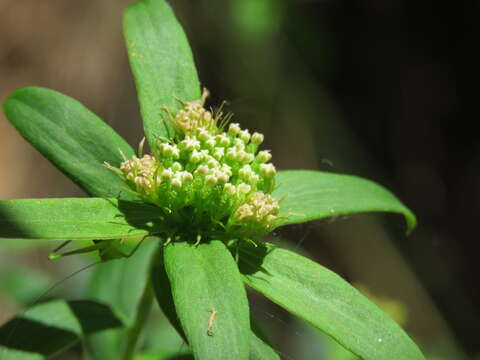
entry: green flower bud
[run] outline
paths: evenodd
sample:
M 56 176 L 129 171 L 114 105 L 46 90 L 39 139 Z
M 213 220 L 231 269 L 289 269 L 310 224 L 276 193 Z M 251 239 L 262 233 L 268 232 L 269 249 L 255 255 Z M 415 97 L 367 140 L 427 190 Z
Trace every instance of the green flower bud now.
M 152 145 L 153 156 L 147 154 L 140 157 L 134 156 L 130 159 L 125 158 L 118 169 L 108 164 L 104 165 L 124 179 L 129 187 L 142 199 L 159 207 L 163 212 L 161 217 L 166 233 L 161 235 L 183 239 L 208 239 L 213 237 L 223 239 L 227 242 L 232 239 L 257 239 L 268 232 L 274 226 L 279 210 L 279 204 L 270 194 L 275 186 L 275 167 L 269 162 L 272 156 L 269 151 L 258 151 L 258 147 L 264 140 L 264 136 L 257 132 L 250 134 L 249 130 L 240 128 L 239 124 L 232 123 L 223 131 L 227 118 L 219 112 L 210 112 L 203 107 L 207 95 L 205 91 L 202 99 L 184 103 L 183 107 L 171 120 L 178 134 L 169 140 L 159 141 Z
M 256 161 L 260 163 L 265 163 L 269 161 L 272 157 L 272 156 L 268 150 L 264 150 L 259 152 L 256 158 Z
M 252 143 L 258 146 L 259 145 L 264 141 L 264 135 L 257 132 L 254 132 L 251 138 L 251 143 Z
M 238 123 L 233 123 L 229 125 L 228 133 L 235 136 L 238 135 L 241 130 L 241 129 Z

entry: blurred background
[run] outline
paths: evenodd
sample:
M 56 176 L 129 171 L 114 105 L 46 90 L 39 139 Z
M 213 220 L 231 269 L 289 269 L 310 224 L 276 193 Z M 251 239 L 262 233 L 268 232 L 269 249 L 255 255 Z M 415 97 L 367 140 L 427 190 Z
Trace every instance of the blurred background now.
M 457 97 L 457 81 L 466 69 L 459 64 L 473 38 L 473 9 L 464 2 L 358 0 L 170 0 L 190 40 L 201 80 L 212 93 L 210 105 L 217 106 L 224 100 L 242 126 L 264 133 L 278 169 L 303 168 L 358 175 L 377 181 L 396 193 L 418 216 L 419 226 L 409 238 L 405 237 L 403 219 L 394 215 L 365 215 L 339 218 L 281 229 L 269 240 L 301 251 L 351 281 L 387 311 L 413 336 L 430 359 L 480 359 L 480 325 L 476 227 L 480 203 L 480 146 L 477 133 L 468 128 Z M 135 146 L 142 138 L 141 120 L 121 31 L 122 12 L 131 0 L 49 0 L 0 0 L 0 103 L 19 86 L 32 85 L 48 87 L 70 95 L 90 108 Z M 79 256 L 49 263 L 46 255 L 56 244 L 1 242 L 0 247 L 0 324 L 20 310 L 56 282 L 89 262 Z M 80 190 L 21 138 L 0 113 L 0 199 L 85 196 Z M 351 359 L 328 340 L 252 293 L 253 311 L 285 359 Z M 87 269 L 45 295 L 80 298 L 89 273 Z M 76 359 L 76 350 L 57 359 Z

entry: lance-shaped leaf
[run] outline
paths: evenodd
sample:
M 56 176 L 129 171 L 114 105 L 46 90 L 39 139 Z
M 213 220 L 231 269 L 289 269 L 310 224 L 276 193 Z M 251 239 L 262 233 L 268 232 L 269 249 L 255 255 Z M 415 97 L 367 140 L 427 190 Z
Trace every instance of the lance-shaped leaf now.
M 125 183 L 114 173 L 103 166 L 105 161 L 117 167 L 122 160 L 120 150 L 128 157 L 133 156 L 133 150 L 114 130 L 97 116 L 77 101 L 69 97 L 52 90 L 34 87 L 26 87 L 15 91 L 4 104 L 5 114 L 21 135 L 66 175 L 70 178 L 89 194 L 97 196 L 105 196 L 120 197 L 124 199 L 135 199 L 134 195 L 125 191 Z
M 399 213 L 405 217 L 407 224 L 408 232 L 412 231 L 416 224 L 415 215 L 389 191 L 377 184 L 368 180 L 353 176 L 335 174 L 317 171 L 299 170 L 279 171 L 277 178 L 277 188 L 273 194 L 277 199 L 282 199 L 278 225 L 292 224 L 341 215 L 366 212 L 388 212 Z
M 339 276 L 333 272 L 304 257 L 289 251 L 269 245 L 255 247 L 247 245 L 241 249 L 240 268 L 246 283 L 288 311 L 310 323 L 330 336 L 353 353 L 366 360 L 424 360 L 423 355 L 415 344 L 401 328 L 375 305 Z
M 122 326 L 120 321 L 107 306 L 97 302 L 87 300 L 75 301 L 55 300 L 34 306 L 21 315 L 14 318 L 0 327 L 0 359 L 21 360 L 41 360 L 49 358 L 67 349 L 89 334 Z
M 175 17 L 171 8 L 164 0 L 144 0 L 133 4 L 125 11 L 124 30 L 129 58 L 137 89 L 146 137 L 151 145 L 156 136 L 169 137 L 173 136 L 173 131 L 166 108 L 172 111 L 176 110 L 182 105 L 179 100 L 186 101 L 200 99 L 201 95 L 199 82 L 191 51 L 185 33 Z
M 205 360 L 225 359 L 238 360 L 248 359 L 250 352 L 250 328 L 248 303 L 244 287 L 236 264 L 231 254 L 222 242 L 215 240 L 197 246 L 193 246 L 185 242 L 170 243 L 164 250 L 165 269 L 170 282 L 176 311 L 183 329 L 196 359 Z
M 186 343 L 189 343 L 182 328 L 175 309 L 173 297 L 170 285 L 163 261 L 162 256 L 156 256 L 156 262 L 153 268 L 152 275 L 152 280 L 156 298 L 159 305 L 165 315 L 171 324 Z M 251 319 L 252 330 L 250 332 L 250 360 L 278 360 L 280 359 L 278 355 L 266 341 L 262 340 L 260 336 L 257 336 L 257 328 Z
M 124 239 L 138 237 L 158 231 L 160 227 L 159 208 L 147 204 L 121 201 L 114 199 L 92 198 L 64 198 L 60 199 L 25 199 L 0 201 L 0 238 L 27 239 L 85 240 L 92 239 Z

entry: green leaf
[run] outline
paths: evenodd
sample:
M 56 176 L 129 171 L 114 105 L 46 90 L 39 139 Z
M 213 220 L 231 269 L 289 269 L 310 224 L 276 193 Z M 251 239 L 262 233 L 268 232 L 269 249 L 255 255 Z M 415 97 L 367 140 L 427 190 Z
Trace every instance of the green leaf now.
M 140 300 L 150 278 L 149 274 L 152 262 L 157 251 L 161 239 L 154 237 L 150 237 L 145 239 L 136 252 L 131 257 L 108 262 L 97 265 L 90 281 L 87 293 L 89 297 L 106 304 L 112 309 L 113 313 L 120 318 L 127 328 L 132 327 L 135 321 Z M 126 332 L 123 328 L 95 334 L 88 337 L 87 346 L 92 359 L 115 359 L 120 358 Z
M 55 300 L 37 305 L 29 309 L 22 314 L 9 321 L 0 328 L 0 358 L 14 360 L 29 360 L 46 359 L 67 349 L 89 334 L 121 326 L 122 324 L 107 306 L 97 302 L 84 300 L 78 301 Z
M 245 290 L 240 277 L 237 266 L 231 254 L 222 242 L 215 240 L 197 246 L 193 246 L 185 242 L 178 242 L 167 245 L 164 250 L 165 269 L 169 279 L 173 295 L 176 310 L 182 326 L 196 359 L 206 359 L 211 360 L 220 359 L 243 360 L 248 358 L 250 353 L 250 333 L 249 310 Z
M 157 301 L 168 320 L 185 342 L 188 343 L 187 339 L 179 321 L 175 308 L 171 289 L 167 274 L 163 262 L 159 259 L 162 257 L 157 257 L 157 261 L 153 268 L 152 277 L 153 285 Z M 256 331 L 252 330 L 250 332 L 250 360 L 278 360 L 280 359 L 277 353 L 264 341 L 260 337 L 256 335 Z M 251 321 L 252 328 L 254 328 L 254 323 Z
M 160 251 L 152 268 L 152 283 L 155 296 L 160 308 L 165 316 L 181 338 L 188 344 L 188 340 L 182 328 L 175 308 L 174 301 L 169 279 L 165 269 L 163 247 Z
M 201 99 L 200 86 L 191 50 L 184 32 L 169 5 L 163 0 L 144 0 L 133 4 L 126 10 L 124 20 L 124 30 L 129 58 L 137 89 L 146 137 L 151 145 L 156 136 L 172 137 L 174 133 L 167 112 L 164 108 L 174 111 L 182 107 L 179 100 L 188 101 Z
M 91 198 L 64 198 L 60 199 L 25 199 L 0 201 L 0 238 L 58 239 L 64 240 L 101 239 L 112 239 L 140 237 L 156 231 L 160 228 L 159 208 L 146 204 L 129 202 L 113 199 Z
M 280 360 L 280 357 L 276 351 L 268 344 L 264 341 L 258 336 L 256 335 L 254 331 L 251 331 L 250 344 L 250 355 L 249 360 Z
M 122 160 L 120 149 L 128 158 L 134 154 L 131 148 L 113 129 L 80 103 L 69 97 L 52 90 L 34 87 L 26 87 L 17 90 L 10 96 L 4 104 L 4 110 L 7 117 L 25 139 L 29 142 L 66 175 L 70 178 L 89 194 L 96 196 L 120 197 L 126 200 L 132 200 L 136 198 L 133 194 L 125 191 L 126 186 L 120 177 L 102 165 L 105 161 L 114 166 L 118 166 Z
M 279 171 L 277 178 L 277 188 L 272 194 L 278 199 L 282 199 L 280 214 L 283 218 L 278 222 L 278 226 L 292 224 L 341 215 L 366 212 L 388 212 L 399 213 L 405 217 L 407 224 L 408 232 L 412 231 L 416 224 L 416 219 L 413 213 L 395 197 L 392 193 L 375 183 L 365 179 L 353 176 L 335 174 L 317 171 L 299 170 Z
M 256 248 L 250 246 L 241 248 L 240 268 L 246 283 L 285 309 L 323 331 L 353 353 L 366 360 L 424 360 L 423 355 L 415 344 L 401 328 L 375 305 L 339 276 L 331 271 L 300 255 L 267 244 Z

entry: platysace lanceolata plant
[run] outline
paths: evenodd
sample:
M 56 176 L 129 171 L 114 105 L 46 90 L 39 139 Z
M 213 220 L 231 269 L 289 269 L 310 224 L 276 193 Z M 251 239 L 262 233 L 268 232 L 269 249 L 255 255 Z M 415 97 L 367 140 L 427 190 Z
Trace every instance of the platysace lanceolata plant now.
M 264 235 L 280 226 L 346 214 L 364 212 L 392 212 L 404 215 L 410 232 L 415 225 L 415 216 L 394 195 L 375 183 L 358 177 L 303 170 L 276 170 L 271 163 L 271 154 L 262 147 L 263 135 L 244 129 L 221 111 L 207 110 L 188 42 L 170 7 L 164 0 L 142 0 L 126 9 L 124 27 L 130 62 L 136 83 L 146 138 L 152 154 L 137 153 L 110 127 L 74 99 L 48 89 L 28 87 L 15 91 L 3 105 L 6 116 L 22 135 L 55 165 L 92 197 L 84 198 L 0 200 L 0 238 L 90 241 L 90 245 L 72 253 L 97 250 L 104 263 L 95 268 L 88 291 L 88 300 L 77 301 L 55 300 L 36 305 L 25 313 L 9 321 L 0 328 L 0 359 L 47 359 L 82 340 L 88 359 L 97 360 L 176 357 L 179 352 L 167 355 L 159 343 L 164 338 L 155 331 L 145 332 L 146 345 L 137 346 L 140 334 L 150 313 L 153 298 L 188 346 L 188 354 L 199 360 L 278 360 L 279 356 L 260 333 L 250 314 L 245 284 L 293 314 L 318 328 L 361 359 L 374 360 L 423 360 L 423 354 L 401 328 L 341 277 L 305 257 L 266 242 Z M 134 252 L 124 252 L 130 245 Z
M 238 123 L 228 123 L 229 115 L 225 116 L 221 111 L 212 112 L 205 109 L 204 104 L 207 94 L 205 89 L 202 99 L 184 103 L 183 107 L 177 114 L 170 114 L 170 120 L 177 134 L 172 139 L 158 138 L 152 144 L 152 155 L 147 154 L 143 155 L 143 143 L 139 148 L 139 155 L 123 161 L 118 169 L 106 163 L 107 167 L 118 174 L 128 185 L 133 192 L 146 202 L 156 205 L 162 210 L 161 219 L 164 228 L 163 235 L 170 241 L 175 238 L 180 239 L 196 239 L 197 244 L 202 239 L 220 239 L 229 243 L 240 240 L 255 241 L 272 230 L 278 217 L 279 203 L 271 194 L 275 187 L 276 168 L 270 161 L 272 156 L 268 150 L 258 151 L 265 137 L 256 131 L 251 135 L 248 129 L 242 129 Z

